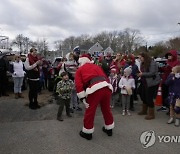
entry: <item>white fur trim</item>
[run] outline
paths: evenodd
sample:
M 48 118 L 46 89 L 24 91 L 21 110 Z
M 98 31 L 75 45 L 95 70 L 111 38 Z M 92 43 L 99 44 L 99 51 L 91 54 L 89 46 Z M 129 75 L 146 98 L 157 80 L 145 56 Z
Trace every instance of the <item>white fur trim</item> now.
M 96 91 L 105 87 L 108 87 L 112 92 L 113 90 L 113 89 L 112 85 L 108 83 L 105 81 L 101 82 L 100 82 L 96 84 L 91 87 L 86 89 L 86 95 L 88 95 L 94 93 Z
M 105 129 L 109 130 L 114 128 L 115 124 L 114 126 L 114 121 L 113 123 L 109 125 L 105 125 Z
M 86 129 L 84 126 L 82 130 L 84 133 L 90 134 L 94 132 L 94 127 L 91 129 Z
M 85 91 L 80 91 L 82 92 L 77 93 L 78 98 L 80 99 L 86 97 L 86 95 Z
M 80 65 L 81 66 L 87 63 L 91 63 L 90 59 L 86 57 L 80 57 L 78 61 Z

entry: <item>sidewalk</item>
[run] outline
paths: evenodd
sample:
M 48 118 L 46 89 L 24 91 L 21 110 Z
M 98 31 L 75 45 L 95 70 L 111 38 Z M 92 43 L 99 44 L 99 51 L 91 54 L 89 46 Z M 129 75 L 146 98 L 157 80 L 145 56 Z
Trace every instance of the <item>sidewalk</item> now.
M 144 120 L 144 116 L 138 116 L 137 113 L 140 107 L 140 103 L 135 105 L 137 111 L 132 112 L 132 116 L 121 116 L 121 107 L 116 107 L 112 110 L 114 115 L 115 127 L 112 138 L 103 133 L 101 129 L 103 125 L 103 118 L 99 108 L 97 111 L 95 122 L 95 131 L 93 135 L 93 139 L 90 141 L 85 140 L 79 136 L 79 132 L 82 128 L 83 122 L 83 112 L 77 111 L 74 113 L 72 118 L 68 118 L 64 115 L 64 121 L 60 122 L 56 120 L 56 116 L 58 108 L 57 103 L 48 104 L 47 100 L 50 98 L 50 94 L 46 93 L 39 96 L 44 106 L 38 110 L 31 110 L 25 105 L 28 103 L 27 98 L 17 100 L 12 97 L 0 97 L 0 154 L 11 154 L 9 153 L 18 154 L 72 154 L 100 154 L 131 153 L 137 154 L 146 153 L 179 153 L 180 143 L 159 143 L 158 138 L 156 138 L 156 142 L 153 146 L 146 149 L 143 148 L 140 142 L 140 137 L 143 131 L 154 130 L 157 135 L 180 135 L 180 127 L 176 127 L 172 125 L 167 125 L 168 116 L 163 112 L 156 113 L 156 119 L 150 121 Z

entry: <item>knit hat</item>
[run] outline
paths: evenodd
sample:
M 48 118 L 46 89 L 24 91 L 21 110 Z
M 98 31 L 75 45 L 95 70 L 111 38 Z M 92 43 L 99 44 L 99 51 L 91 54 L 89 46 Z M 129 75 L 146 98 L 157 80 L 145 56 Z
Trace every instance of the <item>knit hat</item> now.
M 78 61 L 80 65 L 81 66 L 87 63 L 92 63 L 94 62 L 90 60 L 92 60 L 89 54 L 85 54 L 81 55 L 81 56 Z
M 132 72 L 132 68 L 130 66 L 124 69 L 124 74 L 125 72 L 127 76 L 130 76 Z
M 73 50 L 75 53 L 80 54 L 80 50 L 79 46 L 76 46 Z

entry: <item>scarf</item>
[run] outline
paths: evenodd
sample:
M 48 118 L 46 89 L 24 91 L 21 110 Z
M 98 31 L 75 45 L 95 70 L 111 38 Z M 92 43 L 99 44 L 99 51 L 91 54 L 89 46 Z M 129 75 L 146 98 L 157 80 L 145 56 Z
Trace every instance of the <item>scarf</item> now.
M 32 54 L 28 54 L 28 57 L 30 65 L 33 65 L 35 63 L 39 60 L 37 56 L 33 56 Z M 39 67 L 38 66 L 33 69 L 35 71 L 39 71 Z
M 39 60 L 37 56 L 33 56 L 32 54 L 28 54 L 28 57 L 30 65 L 33 65 L 35 63 Z

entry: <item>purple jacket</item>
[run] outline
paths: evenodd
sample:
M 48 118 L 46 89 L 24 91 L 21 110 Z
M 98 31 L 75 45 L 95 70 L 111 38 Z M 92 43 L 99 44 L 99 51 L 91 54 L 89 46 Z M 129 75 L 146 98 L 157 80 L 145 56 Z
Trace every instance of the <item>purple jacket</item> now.
M 174 93 L 176 98 L 180 98 L 180 77 L 179 79 L 175 78 L 174 74 L 170 74 L 167 79 L 165 83 L 165 84 L 169 86 L 169 93 Z

